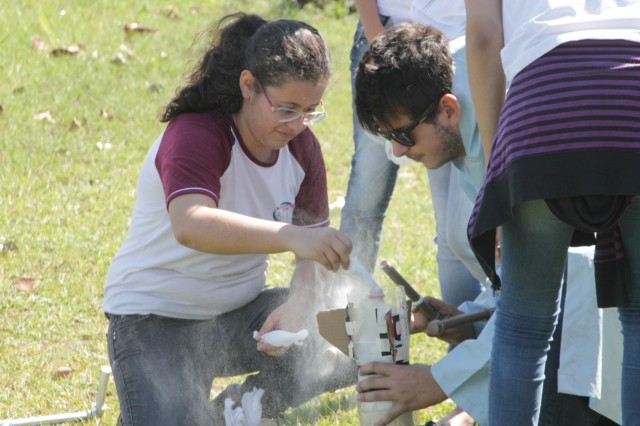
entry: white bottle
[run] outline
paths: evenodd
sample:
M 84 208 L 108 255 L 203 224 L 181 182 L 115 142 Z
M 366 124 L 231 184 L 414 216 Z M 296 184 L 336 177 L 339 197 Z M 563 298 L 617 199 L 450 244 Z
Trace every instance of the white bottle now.
M 350 351 L 358 366 L 371 362 L 381 362 L 392 363 L 396 362 L 395 331 L 392 308 L 384 302 L 384 294 L 380 288 L 373 288 L 367 296 L 355 297 L 351 294 L 348 298 L 353 300 L 348 306 L 351 337 L 351 344 Z M 359 417 L 361 426 L 371 426 L 391 409 L 393 403 L 389 401 L 377 401 L 373 402 L 358 402 Z M 414 426 L 412 412 L 407 412 L 396 419 L 389 425 L 402 426 Z M 372 376 L 358 376 L 359 382 Z

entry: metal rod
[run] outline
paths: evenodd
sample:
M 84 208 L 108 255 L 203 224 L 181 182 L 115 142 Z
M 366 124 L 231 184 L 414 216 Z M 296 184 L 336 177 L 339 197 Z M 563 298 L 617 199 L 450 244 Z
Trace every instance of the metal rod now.
M 84 411 L 78 412 L 44 416 L 40 416 L 20 419 L 10 419 L 2 421 L 1 426 L 20 426 L 31 425 L 54 424 L 73 421 L 83 421 L 92 417 L 96 414 L 94 410 Z
M 107 391 L 109 381 L 112 371 L 110 366 L 102 366 L 100 370 L 99 380 L 95 406 L 94 408 L 97 416 L 101 417 L 104 407 Z
M 108 366 L 102 366 L 100 372 L 97 396 L 95 405 L 92 410 L 82 411 L 70 413 L 33 417 L 20 419 L 9 419 L 0 421 L 0 426 L 21 426 L 32 425 L 53 424 L 76 421 L 84 421 L 94 417 L 100 417 L 103 413 L 109 379 L 111 374 L 111 368 Z
M 486 320 L 490 318 L 494 310 L 495 309 L 484 309 L 480 311 L 458 315 L 445 319 L 437 319 L 429 322 L 427 330 L 427 334 L 430 336 L 437 337 L 441 336 L 448 330 L 463 325 L 469 324 L 478 321 Z
M 383 259 L 380 264 L 381 268 L 394 283 L 404 288 L 405 292 L 409 298 L 414 304 L 427 318 L 430 321 L 436 320 L 440 317 L 439 313 L 425 301 L 421 295 L 408 283 L 386 259 Z

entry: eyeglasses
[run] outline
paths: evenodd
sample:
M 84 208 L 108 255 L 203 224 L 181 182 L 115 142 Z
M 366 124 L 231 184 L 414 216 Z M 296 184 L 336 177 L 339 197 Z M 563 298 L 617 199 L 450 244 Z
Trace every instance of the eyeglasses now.
M 323 120 L 327 115 L 322 100 L 320 101 L 320 105 L 323 111 L 303 112 L 297 111 L 291 108 L 285 107 L 275 107 L 270 99 L 261 83 L 256 79 L 259 86 L 270 106 L 272 112 L 277 122 L 282 123 L 288 123 L 302 118 L 304 126 L 311 126 Z
M 385 132 L 380 130 L 379 134 L 387 140 L 393 140 L 402 145 L 408 147 L 414 146 L 416 142 L 411 135 L 412 131 L 420 124 L 426 120 L 433 113 L 437 106 L 441 97 L 439 97 L 428 105 L 424 112 L 409 124 L 400 128 Z

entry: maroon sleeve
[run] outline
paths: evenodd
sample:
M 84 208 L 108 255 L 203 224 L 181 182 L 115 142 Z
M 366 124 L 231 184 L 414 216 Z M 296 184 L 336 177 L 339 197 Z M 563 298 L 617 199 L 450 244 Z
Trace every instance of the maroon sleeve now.
M 305 176 L 295 201 L 295 209 L 293 215 L 292 223 L 301 226 L 329 226 L 329 212 L 327 188 L 327 181 L 325 165 L 320 145 L 313 133 L 307 129 L 291 141 L 289 146 L 292 153 L 305 172 Z
M 220 178 L 229 165 L 233 140 L 227 120 L 214 116 L 210 113 L 186 113 L 178 116 L 169 123 L 164 133 L 157 154 L 155 162 L 163 186 L 167 207 L 173 198 L 190 193 L 198 193 L 212 197 L 218 204 L 220 193 Z

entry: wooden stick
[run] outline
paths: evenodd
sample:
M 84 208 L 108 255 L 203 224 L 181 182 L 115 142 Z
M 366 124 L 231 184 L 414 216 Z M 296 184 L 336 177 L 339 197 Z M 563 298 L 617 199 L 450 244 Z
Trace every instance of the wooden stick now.
M 386 259 L 383 259 L 380 264 L 381 268 L 394 283 L 404 288 L 406 294 L 414 304 L 427 318 L 430 321 L 436 320 L 440 317 L 439 313 L 425 301 L 421 295 L 408 283 Z
M 428 323 L 427 334 L 430 336 L 437 337 L 442 336 L 446 331 L 459 326 L 464 325 L 478 321 L 486 320 L 490 318 L 494 310 L 495 309 L 482 309 L 484 310 L 454 316 L 446 319 L 436 319 Z

